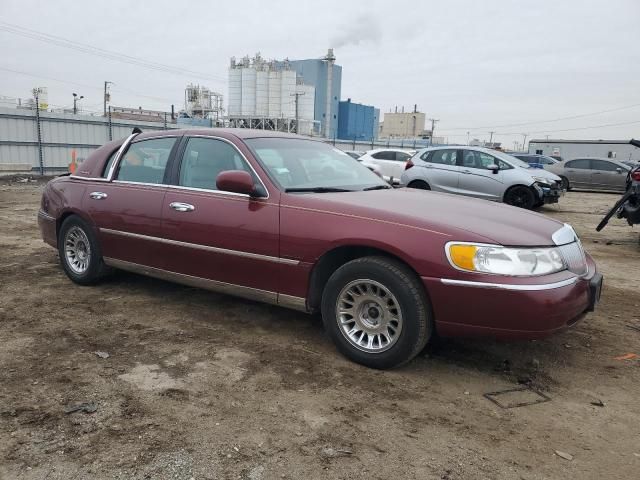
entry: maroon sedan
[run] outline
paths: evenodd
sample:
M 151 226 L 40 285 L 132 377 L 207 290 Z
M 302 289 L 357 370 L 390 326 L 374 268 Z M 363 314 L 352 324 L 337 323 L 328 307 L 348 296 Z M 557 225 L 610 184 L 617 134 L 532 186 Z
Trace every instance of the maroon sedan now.
M 329 144 L 296 136 L 241 129 L 215 129 L 134 133 L 125 140 L 113 141 L 96 150 L 78 167 L 77 174 L 54 179 L 45 187 L 38 219 L 44 241 L 57 248 L 63 268 L 70 279 L 79 284 L 93 284 L 113 267 L 309 312 L 321 311 L 325 328 L 341 352 L 354 361 L 376 368 L 394 367 L 413 358 L 436 332 L 442 336 L 482 335 L 510 339 L 539 339 L 574 324 L 596 305 L 603 280 L 571 227 L 541 215 L 500 204 L 413 189 L 392 189 L 371 171 Z

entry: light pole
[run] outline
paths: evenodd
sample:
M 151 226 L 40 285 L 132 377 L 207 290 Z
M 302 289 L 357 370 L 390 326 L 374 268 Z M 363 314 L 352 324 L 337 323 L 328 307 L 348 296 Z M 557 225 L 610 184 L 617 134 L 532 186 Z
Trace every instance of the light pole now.
M 76 114 L 77 112 L 77 101 L 82 99 L 85 97 L 81 95 L 79 97 L 78 94 L 74 93 L 72 93 L 73 97 L 73 113 Z

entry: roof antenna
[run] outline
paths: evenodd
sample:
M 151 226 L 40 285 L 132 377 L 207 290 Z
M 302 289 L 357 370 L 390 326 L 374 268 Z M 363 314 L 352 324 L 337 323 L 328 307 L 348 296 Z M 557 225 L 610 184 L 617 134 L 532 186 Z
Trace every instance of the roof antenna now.
M 141 129 L 138 127 L 134 127 L 132 131 L 132 134 L 136 134 L 143 133 Z

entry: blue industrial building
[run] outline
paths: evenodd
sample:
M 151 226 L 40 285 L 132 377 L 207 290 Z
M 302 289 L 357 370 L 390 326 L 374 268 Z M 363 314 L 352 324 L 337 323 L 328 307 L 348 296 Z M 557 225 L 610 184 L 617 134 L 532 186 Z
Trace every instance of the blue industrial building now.
M 379 110 L 371 106 L 356 103 L 352 103 L 350 97 L 348 100 L 339 102 L 337 138 L 345 140 L 366 141 L 377 140 L 379 120 Z
M 332 48 L 323 59 L 289 60 L 290 67 L 296 71 L 306 85 L 313 85 L 315 89 L 314 119 L 319 123 L 320 128 L 319 133 L 328 138 L 336 138 L 338 128 L 338 110 L 341 92 L 342 66 L 336 65 Z M 329 92 L 329 103 L 327 98 Z

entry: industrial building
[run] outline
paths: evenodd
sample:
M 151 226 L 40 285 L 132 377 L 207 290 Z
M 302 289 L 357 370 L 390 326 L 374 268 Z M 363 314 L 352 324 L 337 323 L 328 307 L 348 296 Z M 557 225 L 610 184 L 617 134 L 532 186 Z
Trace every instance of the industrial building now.
M 252 58 L 245 57 L 238 62 L 232 57 L 229 69 L 229 96 L 228 119 L 230 127 L 253 128 L 301 133 L 309 135 L 320 132 L 320 126 L 314 121 L 315 87 L 304 83 L 288 61 L 266 61 L 258 54 Z
M 351 102 L 350 98 L 345 101 L 339 101 L 338 115 L 337 138 L 344 140 L 365 141 L 369 142 L 377 139 L 378 135 L 379 121 L 379 110 L 372 106 L 365 105 Z
M 385 113 L 380 131 L 380 138 L 413 138 L 424 137 L 432 132 L 425 132 L 425 127 L 426 117 L 424 113 L 417 111 L 417 106 L 414 106 L 414 111 L 410 112 L 404 112 L 404 107 L 400 113 L 398 111 Z
M 257 53 L 253 58 L 245 57 L 239 61 L 232 57 L 229 69 L 229 98 L 228 119 L 231 127 L 256 128 L 296 132 L 309 135 L 321 135 L 332 139 L 337 135 L 338 109 L 341 87 L 341 67 L 335 64 L 335 57 L 331 48 L 325 57 L 317 59 L 299 60 L 276 60 L 266 61 Z M 297 117 L 299 122 L 299 128 L 296 124 Z
M 640 149 L 630 144 L 628 140 L 573 140 L 551 139 L 532 139 L 529 143 L 528 149 L 529 153 L 548 155 L 561 156 L 565 160 L 581 157 L 590 157 L 613 158 L 620 160 L 625 160 L 640 161 Z

